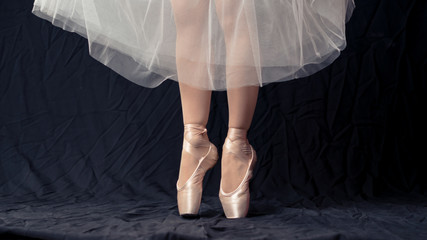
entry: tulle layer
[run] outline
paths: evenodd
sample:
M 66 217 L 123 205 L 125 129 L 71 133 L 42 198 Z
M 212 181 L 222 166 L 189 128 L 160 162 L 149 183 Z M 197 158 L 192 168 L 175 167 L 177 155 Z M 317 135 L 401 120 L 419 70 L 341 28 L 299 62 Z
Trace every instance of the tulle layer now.
M 346 46 L 345 26 L 355 7 L 354 0 L 160 0 L 35 0 L 32 12 L 36 15 L 67 31 L 76 32 L 88 39 L 90 55 L 129 80 L 141 86 L 152 88 L 169 79 L 185 83 L 201 89 L 212 90 L 220 90 L 253 85 L 263 86 L 269 83 L 290 80 L 310 75 L 332 63 Z

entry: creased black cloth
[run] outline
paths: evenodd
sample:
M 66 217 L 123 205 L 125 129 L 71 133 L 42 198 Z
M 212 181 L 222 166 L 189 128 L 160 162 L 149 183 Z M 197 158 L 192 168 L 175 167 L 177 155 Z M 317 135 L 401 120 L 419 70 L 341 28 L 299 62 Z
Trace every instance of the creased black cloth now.
M 347 47 L 333 64 L 314 75 L 293 81 L 268 85 L 260 89 L 257 106 L 248 137 L 257 152 L 258 160 L 251 183 L 251 206 L 247 219 L 225 219 L 218 197 L 221 161 L 206 174 L 200 217 L 191 219 L 181 218 L 177 209 L 175 184 L 178 176 L 183 134 L 181 105 L 178 84 L 169 80 L 154 89 L 143 88 L 128 81 L 89 56 L 86 39 L 76 34 L 65 31 L 31 14 L 33 0 L 0 1 L 0 239 L 202 239 L 209 238 L 232 239 L 427 239 L 427 207 L 425 155 L 427 129 L 426 122 L 427 37 L 425 29 L 427 2 L 423 0 L 356 0 L 356 8 L 347 26 Z M 213 92 L 210 116 L 207 127 L 209 138 L 220 150 L 227 133 L 228 112 L 226 92 Z

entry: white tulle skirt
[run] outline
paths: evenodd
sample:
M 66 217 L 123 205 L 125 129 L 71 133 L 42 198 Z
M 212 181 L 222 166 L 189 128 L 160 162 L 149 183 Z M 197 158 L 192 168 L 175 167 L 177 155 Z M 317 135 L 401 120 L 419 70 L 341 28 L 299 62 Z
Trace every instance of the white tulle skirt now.
M 68 31 L 75 32 L 88 39 L 90 55 L 129 80 L 139 85 L 150 88 L 156 87 L 168 79 L 185 83 L 201 89 L 212 90 L 225 90 L 231 88 L 256 85 L 262 87 L 269 83 L 289 80 L 304 77 L 314 73 L 332 63 L 346 46 L 345 25 L 352 14 L 355 7 L 354 0 L 35 0 L 32 13 Z

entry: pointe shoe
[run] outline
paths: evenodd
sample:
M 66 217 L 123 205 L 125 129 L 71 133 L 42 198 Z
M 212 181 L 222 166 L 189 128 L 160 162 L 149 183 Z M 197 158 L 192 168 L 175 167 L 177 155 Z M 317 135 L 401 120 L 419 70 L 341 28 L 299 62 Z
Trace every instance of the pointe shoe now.
M 251 152 L 248 167 L 245 175 L 242 181 L 238 187 L 234 190 L 230 192 L 226 193 L 223 191 L 222 180 L 220 184 L 219 198 L 223 208 L 226 217 L 231 219 L 236 218 L 241 218 L 246 217 L 249 209 L 250 195 L 249 182 L 253 175 L 253 169 L 257 160 L 256 153 L 252 146 L 247 142 L 242 144 L 242 140 L 237 140 L 233 141 L 228 137 L 235 135 L 236 132 L 241 131 L 241 129 L 236 129 L 230 128 L 229 133 L 227 137 L 223 146 L 223 157 L 225 153 L 229 153 L 237 155 L 242 155 L 242 152 Z M 244 141 L 247 141 L 246 137 Z
M 178 181 L 176 182 L 177 196 L 177 201 L 179 213 L 182 216 L 194 216 L 198 215 L 199 210 L 202 196 L 203 180 L 205 173 L 215 165 L 218 159 L 218 154 L 216 146 L 210 142 L 206 142 L 209 144 L 209 150 L 204 156 L 200 156 L 197 166 L 195 170 L 185 183 L 180 187 L 178 185 Z M 207 132 L 207 129 L 200 125 L 196 124 L 185 124 L 185 134 L 189 134 L 191 137 L 195 134 L 202 134 Z M 184 136 L 183 147 L 183 151 L 186 151 L 194 156 L 194 147 Z

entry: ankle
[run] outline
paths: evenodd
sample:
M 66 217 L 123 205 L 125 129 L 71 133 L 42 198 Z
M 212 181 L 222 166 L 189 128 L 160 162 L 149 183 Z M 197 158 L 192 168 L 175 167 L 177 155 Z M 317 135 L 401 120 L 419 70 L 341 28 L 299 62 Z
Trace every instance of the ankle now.
M 207 130 L 205 126 L 201 124 L 187 123 L 189 124 L 184 124 L 184 139 L 189 143 L 192 145 L 197 146 L 208 146 L 209 140 L 207 133 Z
M 223 148 L 226 152 L 231 152 L 238 155 L 237 156 L 243 157 L 243 155 L 250 155 L 251 153 L 251 146 L 247 138 L 247 129 L 239 128 L 234 128 L 230 127 L 228 131 L 227 137 L 224 143 Z M 228 159 L 224 161 L 229 161 Z M 248 156 L 244 157 L 245 158 Z
M 247 132 L 248 130 L 244 128 L 239 128 L 229 127 L 228 129 L 227 138 L 228 138 L 232 141 L 234 141 L 238 139 L 245 140 L 247 140 Z

